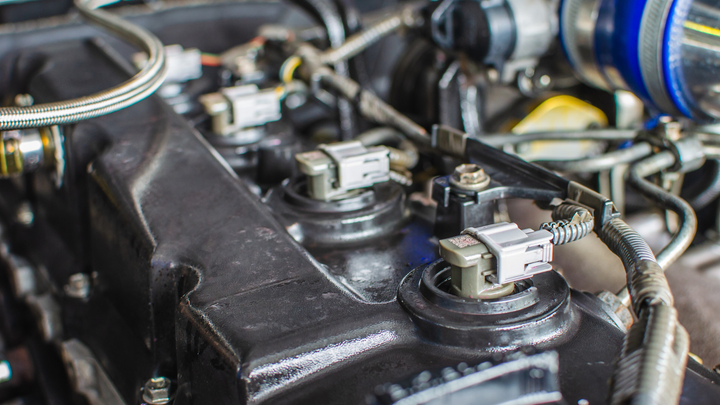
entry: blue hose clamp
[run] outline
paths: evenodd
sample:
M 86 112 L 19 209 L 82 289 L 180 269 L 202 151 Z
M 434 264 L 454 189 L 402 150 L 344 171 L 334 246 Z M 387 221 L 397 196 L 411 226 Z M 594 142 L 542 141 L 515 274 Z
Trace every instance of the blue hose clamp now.
M 694 0 L 562 0 L 560 7 L 560 37 L 563 48 L 576 73 L 587 83 L 609 91 L 630 90 L 643 100 L 653 114 L 666 114 L 678 117 L 684 116 L 699 121 L 706 122 L 715 120 L 701 109 L 686 84 L 683 74 L 682 48 L 685 25 Z

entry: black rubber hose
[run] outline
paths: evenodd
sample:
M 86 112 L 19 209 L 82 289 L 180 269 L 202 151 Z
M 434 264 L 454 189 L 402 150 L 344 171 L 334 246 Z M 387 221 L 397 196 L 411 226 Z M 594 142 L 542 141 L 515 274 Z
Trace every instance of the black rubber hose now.
M 710 179 L 709 183 L 706 182 L 702 184 L 702 191 L 699 192 L 690 190 L 689 195 L 696 195 L 688 201 L 694 210 L 698 211 L 708 206 L 712 202 L 720 196 L 720 160 L 712 160 L 710 161 L 712 168 L 710 175 Z
M 657 254 L 657 261 L 663 269 L 667 269 L 690 245 L 697 229 L 697 220 L 694 210 L 684 199 L 670 193 L 646 180 L 645 177 L 652 175 L 670 167 L 675 163 L 675 157 L 669 151 L 665 151 L 632 165 L 628 175 L 628 183 L 657 206 L 663 209 L 675 212 L 680 220 L 680 226 L 670 243 Z
M 352 0 L 334 0 L 339 11 L 343 21 L 346 32 L 348 35 L 357 33 L 363 30 L 362 18 L 359 11 Z M 370 83 L 370 77 L 368 73 L 367 65 L 364 56 L 361 54 L 354 57 L 350 60 L 350 77 L 357 81 L 363 87 L 367 87 Z
M 345 26 L 339 11 L 335 3 L 330 0 L 292 0 L 298 5 L 308 11 L 314 16 L 319 19 L 326 29 L 331 49 L 339 47 L 345 42 L 346 37 Z M 355 135 L 356 125 L 356 117 L 350 101 L 340 96 L 338 99 L 338 110 L 340 125 L 340 131 L 341 141 L 352 139 Z M 335 72 L 341 77 L 350 78 L 350 70 L 347 61 L 341 61 L 334 65 Z

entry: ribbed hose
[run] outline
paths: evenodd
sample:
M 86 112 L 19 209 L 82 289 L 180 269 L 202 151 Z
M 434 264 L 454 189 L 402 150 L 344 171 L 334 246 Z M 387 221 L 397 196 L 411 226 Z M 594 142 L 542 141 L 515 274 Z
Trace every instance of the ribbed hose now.
M 594 221 L 590 212 L 586 209 L 582 207 L 570 204 L 561 204 L 554 209 L 552 216 L 554 222 L 541 224 L 541 229 L 549 231 L 553 236 L 552 243 L 555 245 L 563 245 L 577 241 L 587 236 L 592 230 L 594 226 Z
M 673 306 L 673 297 L 662 268 L 656 261 L 654 254 L 643 238 L 622 220 L 618 218 L 614 218 L 605 224 L 599 237 L 608 247 L 612 251 L 621 258 L 626 271 L 627 283 L 635 312 L 639 314 L 644 305 L 662 303 L 669 306 Z
M 677 312 L 670 306 L 660 304 L 646 307 L 626 335 L 622 353 L 616 367 L 612 382 L 612 391 L 611 404 L 616 405 L 678 405 L 680 397 L 689 349 L 689 336 L 677 319 Z
M 673 306 L 673 297 L 666 279 L 651 250 L 642 237 L 619 218 L 615 218 L 604 224 L 599 237 L 622 260 L 627 274 L 627 283 L 630 288 L 633 307 L 639 319 L 631 328 L 626 336 L 622 353 L 616 367 L 612 382 L 612 405 L 636 404 L 649 405 L 677 405 L 682 387 L 686 359 L 689 349 L 689 341 L 687 333 L 677 320 L 677 314 Z
M 87 0 L 76 0 L 75 5 L 85 19 L 103 28 L 112 34 L 144 50 L 148 55 L 148 61 L 141 71 L 124 83 L 99 93 L 71 100 L 25 107 L 0 107 L 0 130 L 31 128 L 67 124 L 108 114 L 130 106 L 146 98 L 159 88 L 165 78 L 165 57 L 163 45 L 154 35 L 142 28 L 101 10 L 96 10 L 99 2 Z M 113 2 L 104 2 L 100 5 L 106 5 Z

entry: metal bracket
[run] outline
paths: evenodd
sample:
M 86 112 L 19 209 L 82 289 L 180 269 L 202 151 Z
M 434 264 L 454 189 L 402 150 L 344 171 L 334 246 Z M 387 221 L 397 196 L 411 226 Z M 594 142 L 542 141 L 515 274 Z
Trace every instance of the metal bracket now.
M 64 362 L 70 376 L 71 376 L 74 390 L 85 397 L 90 405 L 125 405 L 124 401 L 111 381 L 88 347 L 75 338 L 61 343 L 61 351 Z
M 568 199 L 576 202 L 593 210 L 594 224 L 594 231 L 599 235 L 603 226 L 613 218 L 620 217 L 620 213 L 617 209 L 612 201 L 606 197 L 576 182 L 570 182 L 568 186 Z

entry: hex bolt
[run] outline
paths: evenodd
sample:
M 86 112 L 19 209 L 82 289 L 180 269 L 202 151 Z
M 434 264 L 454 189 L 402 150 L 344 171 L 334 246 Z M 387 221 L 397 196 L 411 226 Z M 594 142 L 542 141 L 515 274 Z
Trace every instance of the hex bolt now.
M 604 304 L 605 309 L 613 318 L 622 324 L 617 327 L 623 327 L 627 330 L 629 330 L 634 321 L 632 314 L 626 305 L 624 305 L 621 299 L 614 294 L 607 291 L 602 291 L 597 296 Z
M 160 405 L 170 403 L 170 392 L 172 383 L 167 377 L 153 377 L 146 382 L 143 389 L 143 401 L 149 405 Z
M 662 116 L 659 121 L 659 125 L 665 137 L 666 137 L 672 141 L 678 141 L 682 136 L 682 123 L 678 122 L 667 116 Z
M 28 261 L 19 256 L 11 255 L 7 262 L 11 277 L 11 282 L 16 298 L 22 298 L 37 293 L 38 289 L 37 282 L 35 276 L 35 271 Z
M 31 206 L 29 202 L 22 202 L 18 207 L 16 213 L 16 218 L 17 222 L 25 226 L 31 226 L 34 221 L 34 213 Z
M 64 288 L 67 295 L 71 297 L 80 299 L 84 299 L 88 297 L 90 292 L 90 278 L 87 274 L 81 273 L 77 273 L 70 276 L 67 283 Z
M 480 191 L 486 188 L 489 184 L 491 180 L 481 167 L 475 164 L 463 164 L 456 167 L 454 172 L 450 178 L 450 183 L 456 187 L 463 190 Z
M 7 382 L 11 380 L 13 374 L 12 369 L 10 364 L 7 360 L 3 360 L 1 361 L 0 362 L 0 384 Z
M 15 105 L 19 106 L 20 107 L 28 107 L 33 105 L 34 103 L 34 98 L 29 94 L 17 94 L 14 99 Z

